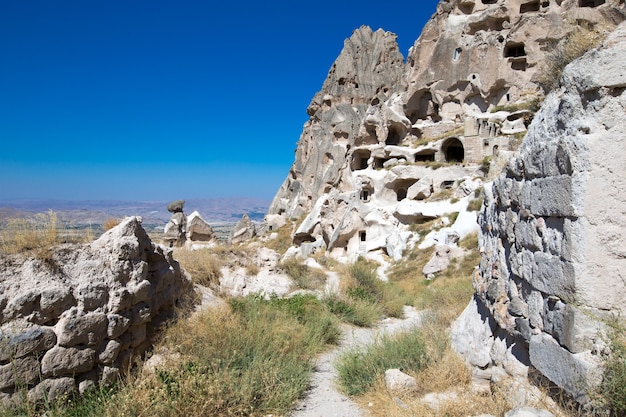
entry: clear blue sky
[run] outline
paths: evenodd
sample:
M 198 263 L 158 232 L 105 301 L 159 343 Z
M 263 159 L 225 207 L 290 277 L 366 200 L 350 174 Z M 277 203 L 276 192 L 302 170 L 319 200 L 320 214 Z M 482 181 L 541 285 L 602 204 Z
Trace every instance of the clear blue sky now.
M 404 56 L 437 6 L 435 0 L 386 2 L 353 0 L 305 2 L 241 1 L 220 2 L 193 0 L 0 0 L 0 200 L 21 198 L 90 200 L 165 200 L 177 198 L 258 197 L 271 199 L 289 172 L 310 99 L 320 89 L 330 67 L 354 29 L 367 25 L 396 33 Z

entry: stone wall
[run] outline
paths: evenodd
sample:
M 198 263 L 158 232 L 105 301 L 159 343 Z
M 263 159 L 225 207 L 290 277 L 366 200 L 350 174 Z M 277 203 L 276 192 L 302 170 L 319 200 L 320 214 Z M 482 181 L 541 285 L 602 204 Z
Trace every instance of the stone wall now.
M 20 401 L 22 392 L 27 392 L 28 398 L 35 401 L 77 391 L 82 392 L 101 383 L 110 383 L 151 345 L 151 339 L 158 325 L 174 315 L 176 306 L 192 294 L 192 286 L 174 259 L 170 250 L 152 243 L 141 224 L 141 218 L 131 216 L 89 245 L 63 245 L 37 257 L 17 256 L 0 258 L 0 401 Z
M 474 279 L 475 299 L 454 326 L 453 344 L 487 379 L 503 373 L 524 375 L 531 366 L 577 400 L 585 401 L 588 390 L 601 380 L 603 356 L 606 352 L 605 320 L 626 314 L 626 181 L 626 125 L 623 121 L 626 108 L 626 72 L 622 69 L 626 55 L 626 27 L 623 23 L 601 46 L 568 66 L 561 80 L 561 87 L 547 98 L 534 120 L 517 156 L 510 160 L 505 171 L 484 191 L 485 201 L 479 220 L 481 228 L 480 243 L 483 256 L 479 270 Z

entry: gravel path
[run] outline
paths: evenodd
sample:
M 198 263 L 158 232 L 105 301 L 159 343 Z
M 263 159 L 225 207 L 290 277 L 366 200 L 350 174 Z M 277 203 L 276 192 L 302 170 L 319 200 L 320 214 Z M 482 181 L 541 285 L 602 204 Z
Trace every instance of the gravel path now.
M 292 417 L 360 417 L 368 415 L 368 411 L 361 408 L 348 397 L 339 392 L 335 384 L 338 376 L 334 363 L 338 356 L 344 352 L 355 347 L 362 346 L 373 343 L 383 334 L 390 334 L 403 330 L 407 330 L 420 324 L 421 313 L 410 307 L 405 307 L 404 319 L 386 319 L 380 322 L 375 328 L 361 328 L 345 325 L 343 327 L 343 336 L 338 346 L 332 350 L 318 357 L 311 382 L 311 387 L 306 396 L 289 416 Z

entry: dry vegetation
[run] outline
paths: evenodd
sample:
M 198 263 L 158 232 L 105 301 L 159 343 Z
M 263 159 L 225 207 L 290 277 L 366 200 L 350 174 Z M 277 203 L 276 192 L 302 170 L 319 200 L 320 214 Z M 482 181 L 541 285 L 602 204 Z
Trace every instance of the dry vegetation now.
M 383 338 L 366 349 L 352 351 L 341 357 L 337 363 L 342 389 L 369 410 L 373 416 L 463 416 L 487 413 L 500 416 L 510 409 L 511 392 L 503 389 L 481 394 L 470 390 L 470 372 L 462 360 L 450 347 L 447 328 L 465 307 L 473 294 L 471 279 L 480 260 L 475 235 L 464 239 L 458 244 L 466 250 L 466 257 L 452 262 L 448 270 L 432 280 L 425 280 L 420 272 L 432 254 L 432 250 L 409 249 L 387 272 L 389 283 L 378 280 L 377 263 L 361 258 L 351 265 L 339 265 L 321 251 L 314 257 L 321 265 L 341 276 L 341 293 L 319 299 L 312 295 L 301 294 L 288 299 L 249 297 L 228 299 L 227 303 L 171 324 L 165 331 L 153 352 L 165 352 L 166 361 L 153 372 L 141 371 L 141 364 L 114 387 L 102 387 L 81 398 L 71 398 L 35 405 L 26 401 L 15 410 L 0 409 L 0 416 L 145 416 L 147 411 L 151 416 L 247 416 L 286 415 L 307 388 L 314 357 L 339 339 L 339 321 L 368 327 L 383 317 L 401 317 L 404 304 L 427 312 L 422 326 L 410 332 Z M 175 249 L 175 257 L 198 284 L 216 288 L 223 268 L 243 267 L 253 276 L 259 269 L 252 261 L 252 246 L 218 246 L 199 250 Z M 626 410 L 626 351 L 623 328 L 615 325 L 612 354 L 607 370 L 607 378 L 596 395 L 599 400 L 621 416 Z M 295 280 L 300 288 L 321 289 L 325 278 L 322 272 L 293 260 L 281 263 L 281 268 Z M 384 386 L 384 370 L 396 367 L 417 378 L 417 387 L 409 392 L 391 395 Z M 420 399 L 432 391 L 450 396 L 435 411 L 427 406 Z M 295 223 L 278 230 L 278 238 L 271 241 L 280 250 L 286 245 Z M 412 230 L 423 235 L 440 225 L 435 220 L 412 226 Z M 547 403 L 537 403 L 558 415 L 565 415 Z M 55 233 L 40 231 L 51 241 Z M 55 217 L 49 213 L 49 225 L 54 224 Z
M 568 34 L 561 40 L 551 45 L 551 52 L 548 57 L 544 62 L 544 67 L 540 70 L 541 77 L 539 80 L 539 84 L 543 89 L 546 94 L 559 86 L 561 76 L 565 67 L 571 62 L 585 54 L 588 51 L 600 45 L 608 33 L 604 28 L 597 28 L 588 23 L 570 22 L 569 25 L 571 29 Z

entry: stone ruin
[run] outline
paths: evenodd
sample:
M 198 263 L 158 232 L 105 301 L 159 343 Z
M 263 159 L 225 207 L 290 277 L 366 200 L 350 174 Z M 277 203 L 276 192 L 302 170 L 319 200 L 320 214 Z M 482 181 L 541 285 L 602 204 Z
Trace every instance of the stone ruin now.
M 533 368 L 579 403 L 585 402 L 589 391 L 601 381 L 603 362 L 610 350 L 608 346 L 607 321 L 626 315 L 626 217 L 623 212 L 626 205 L 626 126 L 623 122 L 626 105 L 626 24 L 621 24 L 602 45 L 571 64 L 565 69 L 559 88 L 548 96 L 536 116 L 518 154 L 509 161 L 504 172 L 484 190 L 485 202 L 480 215 L 480 242 L 482 257 L 480 268 L 474 278 L 475 298 L 452 328 L 452 345 L 473 365 L 475 378 L 485 384 L 510 376 L 526 377 Z
M 193 286 L 172 256 L 171 250 L 153 243 L 141 225 L 141 218 L 130 216 L 89 245 L 65 245 L 52 249 L 42 257 L 21 255 L 5 256 L 0 261 L 0 400 L 8 404 L 21 401 L 24 392 L 31 401 L 50 400 L 64 394 L 87 391 L 98 385 L 111 383 L 151 346 L 153 336 L 162 323 L 175 315 L 178 308 L 193 297 Z

